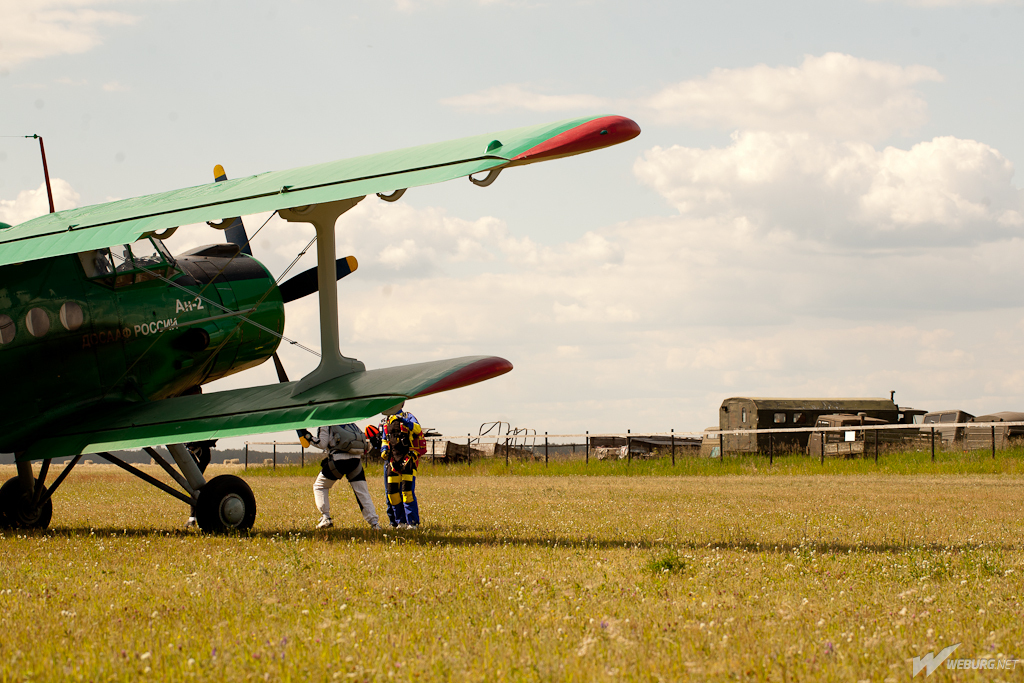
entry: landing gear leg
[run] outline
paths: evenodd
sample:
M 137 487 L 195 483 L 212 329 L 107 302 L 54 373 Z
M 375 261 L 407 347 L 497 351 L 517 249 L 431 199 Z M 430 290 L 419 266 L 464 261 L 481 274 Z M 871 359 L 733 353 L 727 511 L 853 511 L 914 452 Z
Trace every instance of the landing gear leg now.
M 255 498 L 249 486 L 241 478 L 229 475 L 222 475 L 207 481 L 195 459 L 182 444 L 172 444 L 167 447 L 179 468 L 180 474 L 154 450 L 147 451 L 187 493 L 183 493 L 107 452 L 96 454 L 165 492 L 184 502 L 194 509 L 199 529 L 209 533 L 223 533 L 233 531 L 246 531 L 252 528 L 256 515 Z
M 16 461 L 17 475 L 19 480 L 26 491 L 30 491 L 34 489 L 35 478 L 32 469 L 31 461 Z

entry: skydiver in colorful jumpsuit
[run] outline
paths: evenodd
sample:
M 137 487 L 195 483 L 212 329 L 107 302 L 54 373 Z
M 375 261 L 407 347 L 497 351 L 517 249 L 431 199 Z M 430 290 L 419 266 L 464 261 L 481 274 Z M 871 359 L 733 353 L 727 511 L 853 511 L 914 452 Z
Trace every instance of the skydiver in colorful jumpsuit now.
M 370 496 L 361 457 L 367 447 L 362 431 L 354 424 L 319 427 L 315 436 L 306 431 L 299 432 L 301 440 L 326 452 L 327 456 L 321 463 L 321 471 L 313 484 L 314 502 L 322 517 L 316 528 L 322 529 L 334 526 L 330 515 L 329 491 L 337 481 L 343 477 L 347 479 L 355 495 L 357 503 L 365 521 L 374 529 L 380 529 L 379 521 L 374 504 Z
M 419 422 L 411 413 L 403 411 L 388 417 L 382 427 L 381 457 L 386 461 L 385 472 L 388 505 L 387 512 L 392 528 L 417 528 L 420 523 L 418 504 L 415 493 L 415 481 L 420 458 L 426 451 L 426 442 Z

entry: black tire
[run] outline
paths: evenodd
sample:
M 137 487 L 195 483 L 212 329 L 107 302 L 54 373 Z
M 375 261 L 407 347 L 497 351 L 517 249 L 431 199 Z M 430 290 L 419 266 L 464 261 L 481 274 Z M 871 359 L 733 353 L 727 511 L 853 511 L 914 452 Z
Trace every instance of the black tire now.
M 33 504 L 32 494 L 25 491 L 20 481 L 19 477 L 15 476 L 4 483 L 0 488 L 0 522 L 4 528 L 29 529 L 44 529 L 48 527 L 52 518 L 52 500 L 48 499 L 37 508 Z
M 208 533 L 225 533 L 231 531 L 246 531 L 252 528 L 256 517 L 256 502 L 250 487 L 243 479 L 232 475 L 220 475 L 211 480 L 199 490 L 196 508 L 196 521 L 201 530 Z

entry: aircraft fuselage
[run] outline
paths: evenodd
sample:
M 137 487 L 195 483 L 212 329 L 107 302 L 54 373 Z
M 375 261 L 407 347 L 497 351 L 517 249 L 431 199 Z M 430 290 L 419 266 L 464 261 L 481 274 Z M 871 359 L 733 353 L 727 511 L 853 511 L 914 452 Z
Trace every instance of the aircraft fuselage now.
M 0 393 L 0 452 L 18 452 L 73 414 L 76 423 L 85 415 L 130 403 L 158 400 L 197 391 L 204 384 L 262 363 L 276 351 L 280 337 L 242 320 L 238 313 L 280 335 L 284 327 L 284 307 L 273 277 L 262 264 L 247 255 L 235 255 L 227 245 L 196 250 L 172 259 L 160 245 L 148 258 L 124 249 L 124 259 L 113 259 L 109 250 L 62 256 L 0 267 L 0 365 L 4 370 L 4 391 Z M 159 278 L 164 276 L 178 288 Z

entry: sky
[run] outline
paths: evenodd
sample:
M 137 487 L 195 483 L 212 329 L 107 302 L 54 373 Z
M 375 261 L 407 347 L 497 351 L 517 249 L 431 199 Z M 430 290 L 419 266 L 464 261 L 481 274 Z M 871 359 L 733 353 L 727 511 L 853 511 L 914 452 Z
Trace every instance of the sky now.
M 461 181 L 411 190 L 396 204 L 367 199 L 339 220 L 337 255 L 356 255 L 360 270 L 339 283 L 342 352 L 373 368 L 467 355 L 500 355 L 516 367 L 501 378 L 406 404 L 423 423 L 447 434 L 466 434 L 495 419 L 549 433 L 698 431 L 716 424 L 721 400 L 734 396 L 895 396 L 899 404 L 932 410 L 1024 411 L 1024 372 L 1013 363 L 1024 331 L 1024 196 L 1014 167 L 1023 160 L 1024 5 L 996 0 L 721 1 L 717 3 L 489 0 L 378 0 L 374 1 L 0 0 L 0 136 L 42 135 L 59 210 L 205 183 L 218 163 L 235 177 L 586 115 L 619 114 L 639 122 L 641 136 L 612 149 L 511 170 L 486 189 Z M 0 137 L 0 221 L 18 223 L 48 211 L 35 141 Z M 264 214 L 246 217 L 256 256 L 279 275 L 314 233 Z M 288 304 L 285 335 L 319 348 L 316 296 Z M 271 363 L 206 386 L 207 391 L 276 382 Z M 219 239 L 206 225 L 180 229 L 168 243 L 174 252 Z M 280 353 L 293 379 L 316 367 L 316 358 L 291 346 Z M 298 267 L 315 265 L 313 249 Z

